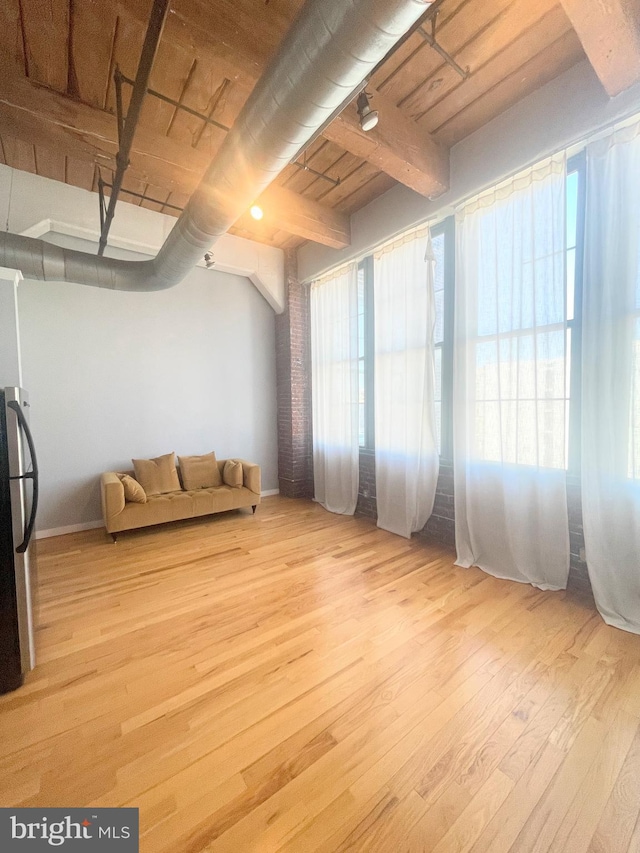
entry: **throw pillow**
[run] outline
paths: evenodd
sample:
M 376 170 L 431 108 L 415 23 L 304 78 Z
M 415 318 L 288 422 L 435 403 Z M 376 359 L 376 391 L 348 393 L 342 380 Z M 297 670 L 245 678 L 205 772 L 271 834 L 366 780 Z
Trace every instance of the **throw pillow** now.
M 123 475 L 119 475 L 120 480 L 124 488 L 125 500 L 130 502 L 143 503 L 147 503 L 147 497 L 145 492 L 141 485 L 132 476 L 125 474 Z
M 223 480 L 226 485 L 236 488 L 242 487 L 243 483 L 243 473 L 242 462 L 235 460 L 226 460 L 223 471 Z
M 215 452 L 199 456 L 178 456 L 183 485 L 185 490 L 194 490 L 212 487 L 216 487 L 222 485 L 222 480 L 219 468 L 217 462 Z
M 141 485 L 147 496 L 162 494 L 181 490 L 175 462 L 175 455 L 173 452 L 156 458 L 148 459 L 133 459 L 135 478 Z

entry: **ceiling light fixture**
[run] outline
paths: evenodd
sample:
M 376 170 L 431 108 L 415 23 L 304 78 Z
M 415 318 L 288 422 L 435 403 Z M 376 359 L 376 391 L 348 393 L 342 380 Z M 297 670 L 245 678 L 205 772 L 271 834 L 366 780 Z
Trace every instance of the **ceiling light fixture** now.
M 252 217 L 256 220 L 261 220 L 264 214 L 262 208 L 257 205 L 253 205 L 250 209 L 250 213 Z
M 359 95 L 357 101 L 357 109 L 360 120 L 360 125 L 363 131 L 367 132 L 372 129 L 377 125 L 379 116 L 377 111 L 371 109 L 369 102 L 369 98 L 365 91 L 362 91 Z

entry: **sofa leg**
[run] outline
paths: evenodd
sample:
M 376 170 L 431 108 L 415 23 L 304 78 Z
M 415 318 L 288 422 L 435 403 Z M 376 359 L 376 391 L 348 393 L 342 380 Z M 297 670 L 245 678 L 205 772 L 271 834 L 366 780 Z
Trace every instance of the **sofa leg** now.
M 117 543 L 117 533 L 112 533 L 110 534 L 113 541 L 113 545 Z
M 252 511 L 254 515 L 255 514 L 257 507 L 257 505 L 253 505 L 252 507 Z

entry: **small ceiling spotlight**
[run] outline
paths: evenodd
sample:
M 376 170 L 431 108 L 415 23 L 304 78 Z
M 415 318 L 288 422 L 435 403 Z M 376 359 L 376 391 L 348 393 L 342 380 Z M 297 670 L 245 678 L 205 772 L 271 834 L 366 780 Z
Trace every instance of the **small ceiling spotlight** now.
M 252 217 L 256 220 L 261 220 L 264 214 L 262 208 L 258 205 L 253 205 L 250 209 L 250 213 Z
M 363 131 L 368 131 L 374 128 L 378 122 L 378 111 L 370 109 L 369 98 L 365 91 L 362 91 L 359 95 L 357 101 L 357 109 L 360 120 L 360 125 Z

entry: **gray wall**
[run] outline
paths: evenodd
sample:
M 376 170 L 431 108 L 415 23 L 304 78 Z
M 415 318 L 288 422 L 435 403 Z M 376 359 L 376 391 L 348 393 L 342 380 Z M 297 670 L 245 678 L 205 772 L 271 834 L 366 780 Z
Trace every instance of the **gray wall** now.
M 30 393 L 32 425 L 41 469 L 41 507 L 37 529 L 47 530 L 100 520 L 99 476 L 102 471 L 131 468 L 131 457 L 150 457 L 170 452 L 189 455 L 215 451 L 219 458 L 242 457 L 262 464 L 262 490 L 277 489 L 277 457 L 274 313 L 248 279 L 196 268 L 178 287 L 162 292 L 146 294 L 115 292 L 67 283 L 23 282 L 19 288 L 19 312 L 24 385 Z M 54 242 L 95 252 L 95 248 L 84 241 L 59 237 Z M 127 252 L 117 251 L 118 257 L 137 257 Z
M 613 99 L 609 99 L 588 62 L 584 61 L 536 91 L 456 145 L 451 150 L 451 189 L 433 202 L 399 184 L 351 217 L 351 246 L 338 250 L 308 242 L 298 250 L 298 273 L 301 280 L 309 280 L 337 264 L 365 254 L 386 239 L 432 217 L 448 215 L 455 204 L 534 162 L 583 138 L 590 133 L 640 109 L 640 83 Z

